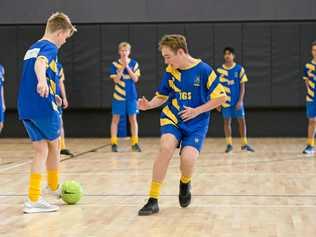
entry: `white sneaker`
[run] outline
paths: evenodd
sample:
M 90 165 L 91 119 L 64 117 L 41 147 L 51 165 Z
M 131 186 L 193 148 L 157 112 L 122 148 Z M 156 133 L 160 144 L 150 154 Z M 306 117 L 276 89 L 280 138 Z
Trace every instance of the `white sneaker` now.
M 58 200 L 59 199 L 61 198 L 61 185 L 58 185 L 58 186 L 57 190 L 53 191 L 48 187 L 47 186 L 44 192 L 44 193 L 49 195 L 56 196 Z
M 27 199 L 24 203 L 24 208 L 23 212 L 28 214 L 33 213 L 38 213 L 51 212 L 55 212 L 59 210 L 59 207 L 55 205 L 50 204 L 41 197 L 40 198 L 38 201 L 34 202 L 32 202 L 28 197 Z

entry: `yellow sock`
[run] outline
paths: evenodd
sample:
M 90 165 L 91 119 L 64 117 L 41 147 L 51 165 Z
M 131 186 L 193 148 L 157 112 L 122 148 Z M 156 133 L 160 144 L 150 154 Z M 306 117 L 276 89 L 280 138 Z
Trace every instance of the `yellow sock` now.
M 226 137 L 226 141 L 227 145 L 232 145 L 232 137 Z
M 149 196 L 151 198 L 159 199 L 160 195 L 161 182 L 160 184 L 160 182 L 152 181 L 150 189 Z
M 115 135 L 115 137 L 111 137 L 111 144 L 114 145 L 118 145 L 118 139 Z
M 48 179 L 48 186 L 52 191 L 56 191 L 58 187 L 59 181 L 59 174 L 58 170 L 49 170 L 47 171 Z
M 247 145 L 248 144 L 247 137 L 242 137 L 241 140 L 242 146 Z
M 185 176 L 182 175 L 180 180 L 181 180 L 182 183 L 186 184 L 190 182 L 191 181 L 191 177 Z
M 65 138 L 64 137 L 60 137 L 60 148 L 61 150 L 66 149 L 65 140 Z
M 132 136 L 131 139 L 131 145 L 139 144 L 138 143 L 139 141 L 138 136 Z
M 34 202 L 38 201 L 39 197 L 40 199 L 41 191 L 41 174 L 37 173 L 32 173 L 30 177 L 29 184 L 29 189 L 28 196 L 31 201 Z
M 308 138 L 307 141 L 307 145 L 314 146 L 314 138 Z

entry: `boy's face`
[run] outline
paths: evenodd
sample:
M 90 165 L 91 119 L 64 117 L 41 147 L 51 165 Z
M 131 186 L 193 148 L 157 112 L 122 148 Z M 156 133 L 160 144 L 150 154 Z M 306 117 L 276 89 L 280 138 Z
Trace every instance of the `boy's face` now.
M 181 49 L 177 50 L 176 54 L 171 48 L 167 46 L 163 46 L 161 49 L 161 53 L 164 59 L 165 64 L 172 66 L 174 69 L 178 69 L 182 63 L 183 59 L 184 51 Z
M 316 60 L 316 45 L 312 47 L 312 51 L 311 51 L 313 59 Z
M 128 58 L 130 54 L 130 50 L 129 47 L 121 47 L 119 50 L 119 54 L 121 58 Z
M 226 50 L 224 54 L 224 59 L 225 63 L 230 63 L 234 62 L 234 58 L 235 58 L 233 53 L 227 50 Z
M 61 30 L 56 33 L 57 45 L 59 49 L 63 44 L 65 44 L 67 39 L 70 38 L 71 34 L 71 31 L 69 30 Z

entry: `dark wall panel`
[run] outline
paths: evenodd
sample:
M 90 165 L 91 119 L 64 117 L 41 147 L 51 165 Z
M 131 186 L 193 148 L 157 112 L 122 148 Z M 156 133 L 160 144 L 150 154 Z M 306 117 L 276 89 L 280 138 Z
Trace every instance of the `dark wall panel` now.
M 301 82 L 300 67 L 300 37 L 299 28 L 298 24 L 292 23 L 277 23 L 272 25 L 272 106 L 285 106 L 294 107 L 300 105 L 299 100 L 299 87 Z
M 131 25 L 129 28 L 129 41 L 132 46 L 132 55 L 138 62 L 140 66 L 141 74 L 140 80 L 137 86 L 139 96 L 145 96 L 150 99 L 153 96 L 157 86 L 157 56 L 158 52 L 157 35 L 157 25 Z
M 271 105 L 271 56 L 270 58 L 271 50 L 271 30 L 270 24 L 266 23 L 262 23 L 258 24 L 255 23 L 243 24 L 243 40 L 242 51 L 243 65 L 245 68 L 249 81 L 246 85 L 246 89 L 245 102 L 247 106 L 251 107 L 255 107 L 262 106 L 267 107 Z
M 113 85 L 112 79 L 109 78 L 109 70 L 112 62 L 118 59 L 118 44 L 123 41 L 128 41 L 128 25 L 106 25 L 101 27 L 101 41 L 102 47 L 101 45 L 102 50 L 101 67 L 101 104 L 103 108 L 110 108 L 112 99 L 113 89 Z
M 0 28 L 0 64 L 4 65 L 5 71 L 5 85 L 4 90 L 6 105 L 7 109 L 16 108 L 16 103 L 18 83 L 19 79 L 18 78 L 18 73 L 16 69 L 17 67 L 17 43 L 16 26 L 4 26 Z
M 241 63 L 242 63 L 242 54 L 241 56 L 242 48 L 242 24 L 240 23 L 234 23 L 230 24 L 223 23 L 219 24 L 215 24 L 214 26 L 215 46 L 215 61 L 214 65 L 218 66 L 223 64 L 223 50 L 226 46 L 230 46 L 235 48 L 236 54 L 237 55 L 236 60 Z
M 101 106 L 100 83 L 101 79 L 100 70 L 101 54 L 100 44 L 101 46 L 100 37 L 100 27 L 97 25 L 83 25 L 78 27 L 78 31 L 82 32 L 75 35 L 73 39 L 73 73 L 72 78 L 70 82 L 71 94 L 71 101 L 72 107 L 77 108 L 100 108 Z

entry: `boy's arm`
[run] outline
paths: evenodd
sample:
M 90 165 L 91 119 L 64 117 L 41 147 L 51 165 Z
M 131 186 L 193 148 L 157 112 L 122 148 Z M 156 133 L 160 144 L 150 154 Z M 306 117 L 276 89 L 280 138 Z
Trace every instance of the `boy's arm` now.
M 65 77 L 64 78 L 64 73 L 62 72 L 59 84 L 60 86 L 60 92 L 62 100 L 63 108 L 67 109 L 65 108 L 67 108 L 69 104 L 68 103 L 66 92 L 64 81 Z
M 47 82 L 46 76 L 47 64 L 47 59 L 43 57 L 38 57 L 36 60 L 34 67 L 35 72 L 38 80 L 37 87 L 37 94 L 38 92 L 41 97 L 48 97 L 49 93 L 49 88 Z
M 240 109 L 243 104 L 245 92 L 245 83 L 241 83 L 240 86 L 240 96 L 238 101 L 236 105 L 236 108 L 239 109 Z
M 135 73 L 138 71 L 134 72 L 127 64 L 126 68 L 128 72 L 128 73 L 132 79 L 135 83 L 138 82 L 139 78 L 139 73 Z
M 2 94 L 2 103 L 3 105 L 2 104 L 3 112 L 6 110 L 5 104 L 4 93 L 4 87 L 1 88 L 2 92 L 1 90 Z
M 144 111 L 146 110 L 153 109 L 159 107 L 167 101 L 168 97 L 164 97 L 156 95 L 149 101 L 143 96 L 142 98 L 138 100 L 138 107 L 139 109 Z

